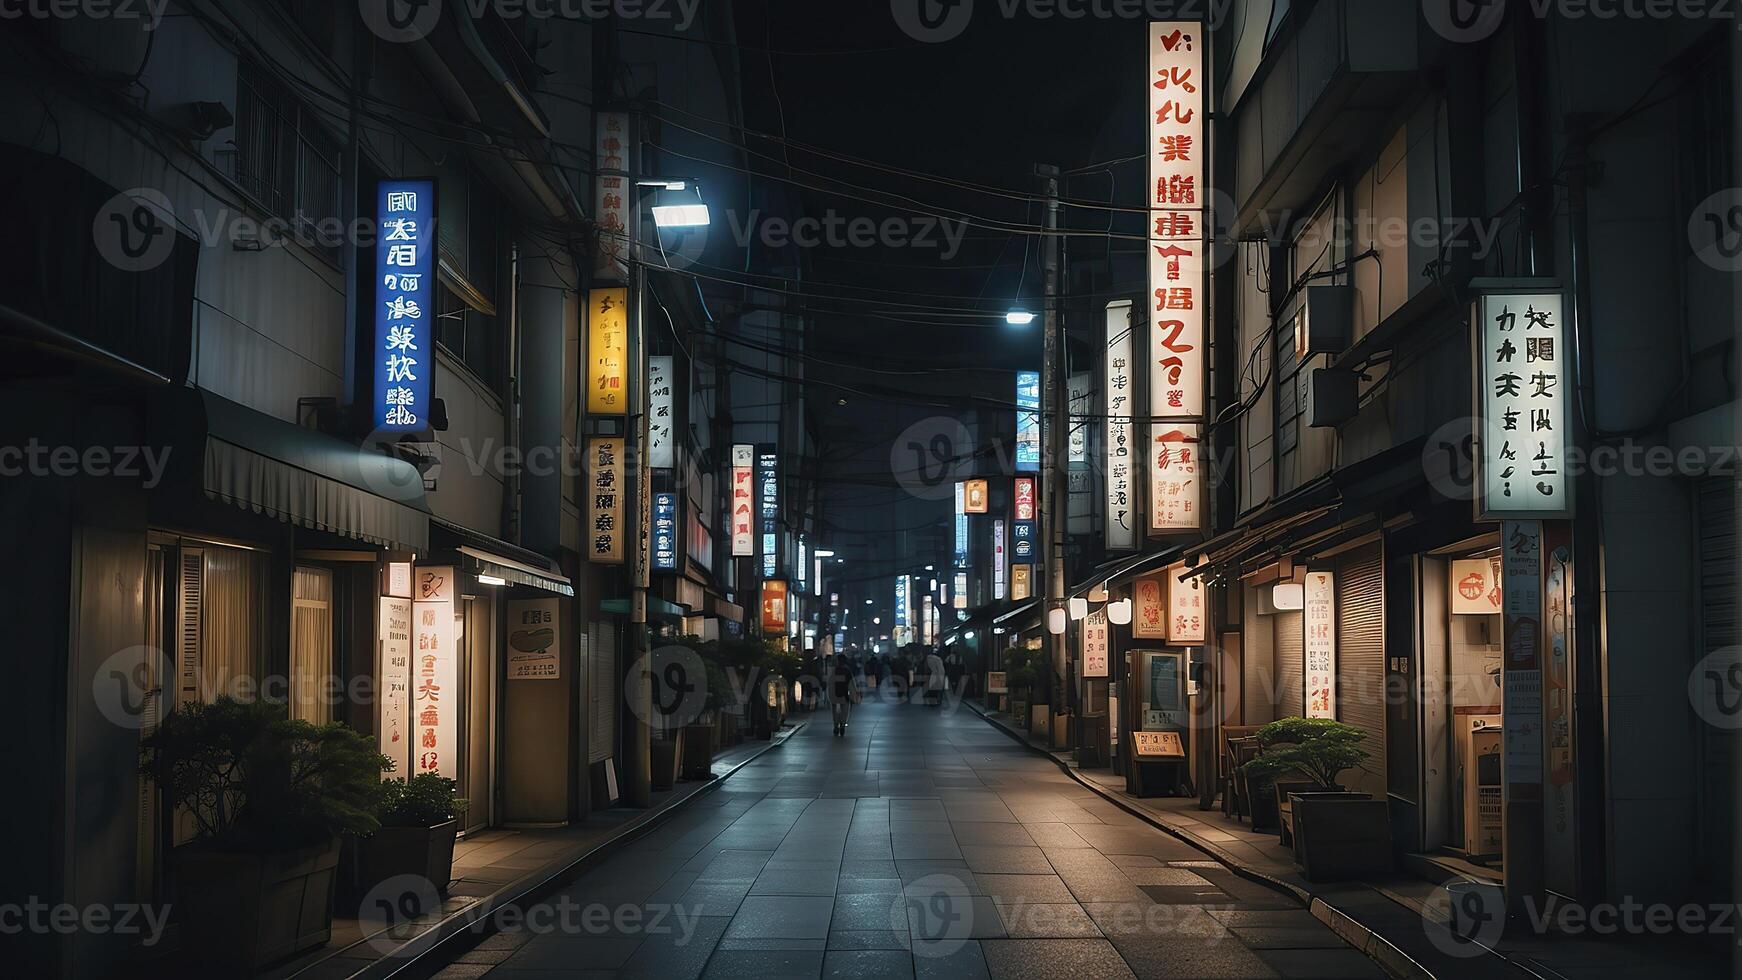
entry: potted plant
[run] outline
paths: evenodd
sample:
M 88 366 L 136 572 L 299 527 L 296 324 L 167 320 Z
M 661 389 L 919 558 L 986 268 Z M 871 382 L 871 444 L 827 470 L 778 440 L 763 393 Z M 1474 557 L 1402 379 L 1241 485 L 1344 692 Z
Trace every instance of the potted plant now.
M 1388 812 L 1385 801 L 1342 789 L 1340 776 L 1368 756 L 1358 745 L 1368 737 L 1364 730 L 1333 720 L 1292 717 L 1268 724 L 1257 732 L 1261 753 L 1243 767 L 1254 790 L 1254 826 L 1258 824 L 1257 783 L 1268 782 L 1275 787 L 1270 796 L 1284 834 L 1283 843 L 1292 845 L 1297 861 L 1312 881 L 1391 870 Z
M 253 972 L 264 965 L 330 940 L 340 834 L 370 834 L 380 826 L 373 812 L 381 774 L 392 766 L 370 738 L 337 723 L 319 726 L 289 719 L 283 703 L 222 697 L 213 702 L 179 705 L 142 744 L 141 773 L 154 781 L 178 815 L 192 826 L 196 839 L 172 851 L 169 863 L 185 947 L 202 966 L 227 974 Z
M 421 773 L 408 778 L 387 779 L 380 783 L 376 813 L 381 828 L 359 842 L 360 887 L 366 889 L 393 876 L 411 874 L 428 879 L 438 893 L 446 894 L 451 877 L 454 848 L 461 816 L 469 802 L 457 795 L 457 781 L 432 773 Z

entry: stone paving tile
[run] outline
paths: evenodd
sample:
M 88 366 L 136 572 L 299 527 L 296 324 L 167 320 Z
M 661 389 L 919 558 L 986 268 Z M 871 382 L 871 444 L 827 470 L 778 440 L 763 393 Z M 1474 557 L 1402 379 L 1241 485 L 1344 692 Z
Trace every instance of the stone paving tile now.
M 682 814 L 559 892 L 579 902 L 668 905 L 688 916 L 693 933 L 604 936 L 490 937 L 446 974 L 451 980 L 604 975 L 690 979 L 701 977 L 815 977 L 1010 978 L 1379 976 L 1374 964 L 1281 894 L 1243 878 L 1100 799 L 969 714 L 867 703 L 844 741 L 815 724 L 704 797 L 708 806 Z

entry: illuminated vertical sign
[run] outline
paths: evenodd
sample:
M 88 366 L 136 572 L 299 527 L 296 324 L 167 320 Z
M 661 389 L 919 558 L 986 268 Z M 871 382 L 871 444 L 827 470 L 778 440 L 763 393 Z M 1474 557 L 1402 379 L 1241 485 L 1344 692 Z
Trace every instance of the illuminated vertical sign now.
M 922 622 L 921 626 L 922 642 L 929 645 L 935 641 L 936 627 L 936 612 L 933 596 L 928 593 L 922 597 Z
M 1477 403 L 1480 420 L 1476 507 L 1478 520 L 1569 518 L 1573 513 L 1568 494 L 1565 436 L 1569 425 L 1567 379 L 1564 373 L 1563 299 L 1559 293 L 1486 294 L 1474 302 L 1480 348 L 1475 352 L 1481 367 Z
M 909 581 L 906 575 L 895 578 L 894 605 L 895 626 L 906 628 L 909 624 Z
M 1332 573 L 1324 571 L 1308 571 L 1303 591 L 1304 669 L 1305 718 L 1336 718 L 1335 681 L 1336 675 L 1335 616 L 1335 593 Z
M 668 355 L 648 357 L 649 441 L 650 467 L 669 470 L 675 465 L 673 437 L 673 381 L 674 359 Z
M 1167 575 L 1168 610 L 1167 637 L 1169 644 L 1177 646 L 1204 645 L 1207 641 L 1207 611 L 1204 600 L 1205 592 L 1199 577 L 1186 577 L 1186 566 L 1182 564 L 1171 568 Z
M 371 416 L 377 429 L 396 434 L 427 431 L 434 352 L 435 283 L 434 279 L 435 227 L 435 185 L 431 179 L 379 181 L 377 189 L 377 214 L 381 236 L 376 248 L 374 328 L 374 407 Z
M 786 581 L 777 579 L 764 580 L 762 587 L 762 626 L 765 634 L 777 635 L 784 632 L 788 625 L 788 585 Z
M 1035 521 L 1036 511 L 1036 483 L 1033 477 L 1016 477 L 1014 481 L 1014 519 L 1018 521 Z
M 1133 327 L 1131 315 L 1133 304 L 1126 300 L 1109 303 L 1106 309 L 1105 389 L 1106 394 L 1105 481 L 1106 500 L 1105 517 L 1105 537 L 1109 550 L 1132 550 L 1138 546 L 1137 494 L 1134 461 L 1139 455 L 1134 439 Z
M 1041 376 L 1039 372 L 1023 371 L 1016 374 L 1017 434 L 1015 462 L 1017 471 L 1034 472 L 1040 470 L 1041 444 L 1041 421 L 1040 417 L 1041 401 Z
M 1201 419 L 1205 412 L 1205 325 L 1208 311 L 1206 226 L 1209 220 L 1205 133 L 1208 81 L 1199 22 L 1150 22 L 1145 125 L 1149 133 L 1149 293 L 1145 301 L 1149 359 L 1149 416 L 1152 420 L 1148 458 L 1150 485 L 1150 532 L 1165 534 L 1202 528 L 1197 471 L 1201 427 L 1180 421 Z
M 1083 659 L 1082 676 L 1086 678 L 1104 678 L 1109 676 L 1109 624 L 1106 610 L 1104 606 L 1089 613 L 1083 621 Z
M 677 495 L 672 492 L 660 492 L 653 495 L 653 516 L 652 569 L 664 572 L 677 571 Z
M 965 481 L 963 512 L 970 514 L 984 514 L 988 512 L 989 506 L 989 494 L 988 483 L 984 478 Z
M 449 566 L 416 568 L 413 619 L 414 644 L 412 668 L 412 718 L 414 774 L 435 773 L 451 778 L 457 777 L 457 685 L 456 568 Z
M 1004 600 L 1006 592 L 1006 566 L 1007 562 L 1005 528 L 1005 520 L 996 518 L 992 523 L 993 527 L 993 600 Z
M 763 574 L 764 578 L 772 578 L 778 573 L 779 499 L 778 455 L 767 449 L 759 451 L 757 465 L 761 528 L 761 546 Z
M 730 522 L 732 537 L 732 555 L 737 558 L 755 555 L 755 512 L 754 475 L 755 451 L 752 445 L 739 444 L 732 447 L 732 486 L 730 502 Z
M 956 568 L 965 568 L 968 562 L 969 543 L 966 484 L 962 482 L 956 482 L 955 488 L 954 539 L 954 563 Z
M 590 542 L 589 557 L 594 563 L 621 564 L 624 560 L 623 516 L 624 512 L 624 475 L 623 440 L 618 437 L 598 437 L 587 440 L 589 518 L 587 528 Z
M 797 547 L 798 551 L 795 570 L 796 574 L 796 594 L 803 595 L 808 585 L 807 578 L 809 573 L 808 546 L 806 538 L 801 534 L 798 539 Z
M 1072 483 L 1075 484 L 1074 474 L 1088 463 L 1089 424 L 1092 413 L 1093 391 L 1090 374 L 1081 373 L 1071 375 L 1068 382 L 1070 420 L 1069 425 L 1068 454 L 1073 476 Z M 1077 489 L 1073 484 L 1073 491 Z
M 1011 573 L 1011 600 L 1016 601 L 1024 600 L 1032 597 L 1032 586 L 1033 564 L 1017 564 L 1012 566 Z
M 597 233 L 594 275 L 607 279 L 626 278 L 628 266 L 628 215 L 632 189 L 627 175 L 630 168 L 629 124 L 626 113 L 603 112 L 596 115 L 594 164 L 597 171 L 595 209 Z
M 413 639 L 414 603 L 411 597 L 384 596 L 380 599 L 378 628 L 379 650 L 378 671 L 381 709 L 378 732 L 378 751 L 394 761 L 396 772 L 410 772 L 413 764 L 410 702 L 413 667 Z
M 591 289 L 588 302 L 588 337 L 586 391 L 587 412 L 592 415 L 624 415 L 626 406 L 627 324 L 627 289 L 622 287 Z
M 1159 576 L 1149 576 L 1135 580 L 1132 587 L 1133 611 L 1131 629 L 1133 638 L 1165 640 L 1167 636 L 1167 624 L 1168 612 L 1166 603 L 1164 583 Z
M 953 603 L 953 608 L 960 610 L 968 609 L 968 573 L 964 571 L 959 571 L 955 573 L 954 587 L 952 591 Z

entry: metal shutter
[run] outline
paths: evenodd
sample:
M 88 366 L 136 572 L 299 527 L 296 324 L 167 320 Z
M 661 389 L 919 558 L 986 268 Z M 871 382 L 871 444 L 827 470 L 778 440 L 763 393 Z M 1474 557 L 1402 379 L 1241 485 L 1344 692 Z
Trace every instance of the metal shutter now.
M 1277 718 L 1302 716 L 1304 712 L 1304 633 L 1303 612 L 1297 611 L 1279 612 L 1274 619 L 1278 701 L 1276 711 Z
M 1710 478 L 1700 482 L 1697 492 L 1700 607 L 1700 657 L 1738 643 L 1737 590 L 1736 486 L 1731 478 Z M 1734 855 L 1736 737 L 1733 731 L 1702 723 L 1700 751 L 1699 821 L 1700 851 L 1708 868 L 1731 869 Z M 1727 894 L 1729 890 L 1720 886 L 1720 893 Z
M 617 665 L 618 658 L 617 631 L 615 621 L 595 621 L 589 625 L 587 655 L 588 668 L 590 729 L 588 764 L 601 762 L 614 755 L 618 722 L 618 704 L 621 696 Z
M 1384 615 L 1383 610 L 1383 576 L 1380 546 L 1370 545 L 1344 555 L 1337 566 L 1337 699 L 1339 720 L 1367 731 L 1368 737 L 1362 745 L 1368 755 L 1359 768 L 1374 778 L 1379 788 L 1386 784 Z
M 1242 676 L 1242 710 L 1240 723 L 1246 725 L 1267 723 L 1276 719 L 1276 706 L 1273 700 L 1276 692 L 1274 649 L 1274 630 L 1269 617 L 1260 615 L 1257 610 L 1258 602 L 1254 594 L 1249 592 L 1243 605 L 1243 630 L 1241 646 Z

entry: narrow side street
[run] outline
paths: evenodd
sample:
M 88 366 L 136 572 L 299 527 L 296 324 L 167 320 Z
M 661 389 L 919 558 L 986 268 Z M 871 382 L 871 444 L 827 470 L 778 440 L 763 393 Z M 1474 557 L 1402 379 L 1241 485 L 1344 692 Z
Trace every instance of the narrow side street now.
M 1290 899 L 1245 879 L 1097 797 L 967 709 L 869 701 L 857 707 L 845 738 L 834 738 L 825 715 L 813 715 L 803 731 L 691 804 L 690 810 L 585 875 L 545 904 L 576 911 L 547 919 L 577 926 L 493 934 L 438 974 L 443 980 L 478 977 L 871 977 L 1370 977 L 1384 974 Z

